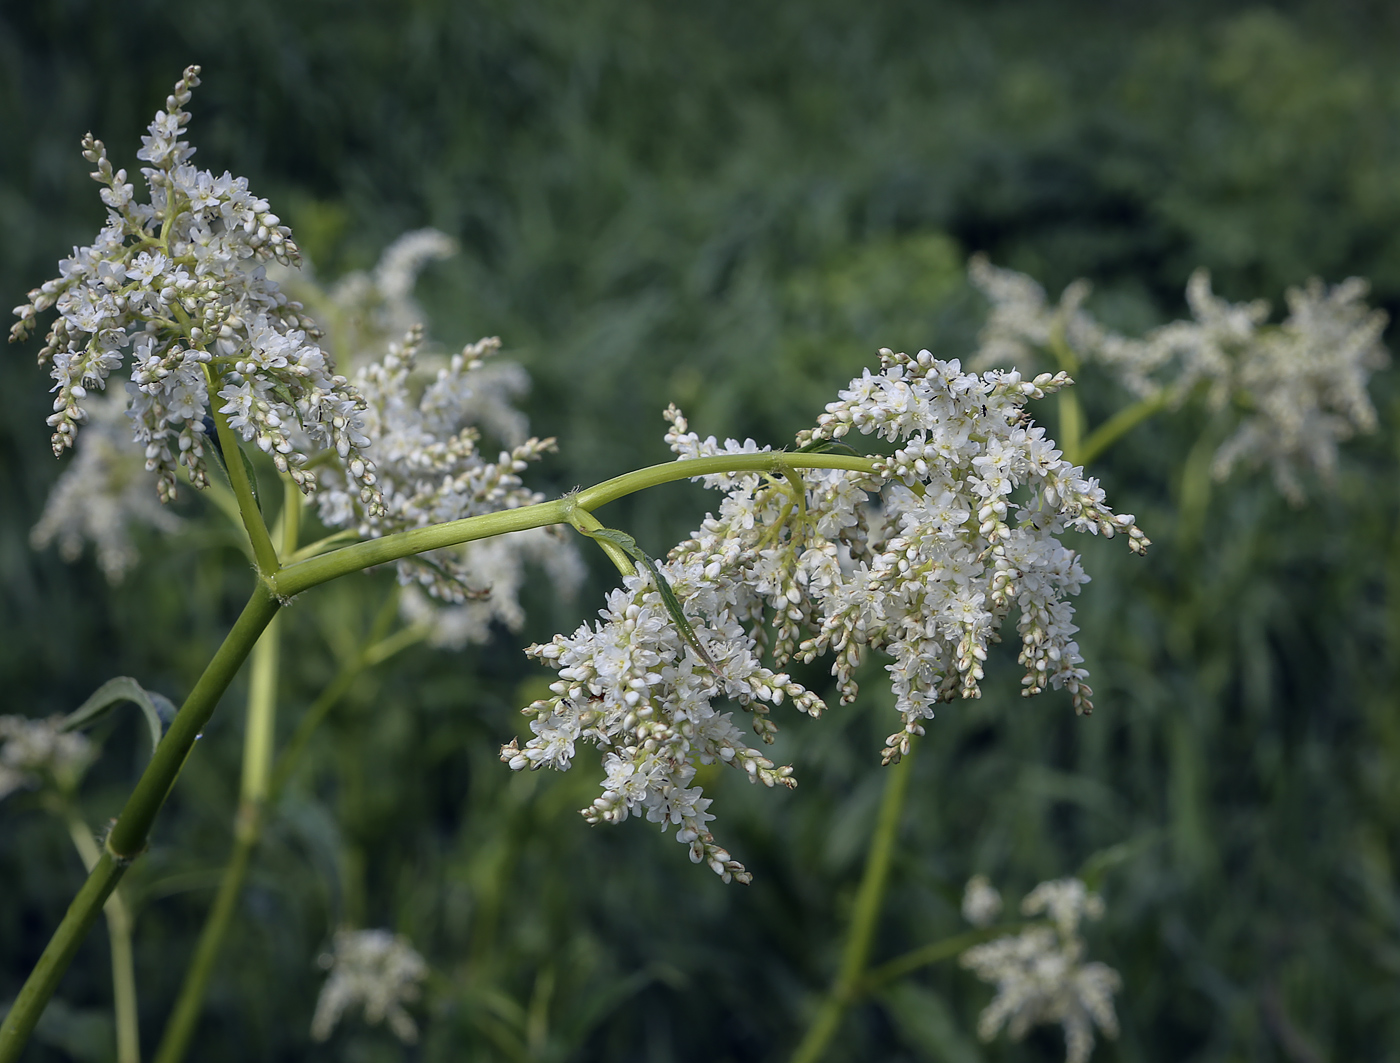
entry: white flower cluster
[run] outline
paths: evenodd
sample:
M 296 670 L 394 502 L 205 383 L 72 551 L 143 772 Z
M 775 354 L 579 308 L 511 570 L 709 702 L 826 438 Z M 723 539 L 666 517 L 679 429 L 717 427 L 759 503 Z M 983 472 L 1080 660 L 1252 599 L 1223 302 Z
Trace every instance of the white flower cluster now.
M 429 974 L 427 964 L 406 937 L 383 930 L 336 931 L 332 951 L 320 957 L 319 964 L 330 972 L 318 998 L 311 1029 L 313 1038 L 319 1041 L 327 1040 L 348 1008 L 362 1007 L 365 1020 L 371 1024 L 387 1021 L 394 1034 L 405 1043 L 416 1042 L 418 1034 L 417 1025 L 403 1005 L 415 1003 L 421 996 L 421 984 Z
M 1134 396 L 1177 404 L 1200 387 L 1213 407 L 1237 406 L 1240 425 L 1215 454 L 1214 474 L 1222 480 L 1239 464 L 1268 465 L 1281 492 L 1296 505 L 1304 499 L 1299 470 L 1307 469 L 1326 478 L 1335 468 L 1338 442 L 1376 426 L 1376 414 L 1366 392 L 1370 375 L 1389 360 L 1381 339 L 1388 317 L 1366 306 L 1367 282 L 1354 277 L 1330 289 L 1317 279 L 1287 292 L 1289 313 L 1279 325 L 1268 325 L 1269 305 L 1263 301 L 1234 304 L 1213 294 L 1207 271 L 1195 271 L 1185 291 L 1192 318 L 1167 324 L 1138 339 L 1120 336 L 1101 326 L 1081 307 L 1090 289 L 1084 280 L 1073 282 L 1055 307 L 1049 306 L 1043 289 L 1027 275 L 991 266 L 982 255 L 970 262 L 969 277 L 993 304 L 972 365 L 1035 365 L 1041 355 L 1062 343 L 1072 359 L 1102 363 Z
M 139 558 L 131 534 L 132 527 L 144 525 L 165 533 L 177 532 L 183 521 L 161 504 L 150 488 L 141 451 L 132 444 L 125 396 L 113 394 L 90 399 L 86 408 L 90 418 L 76 446 L 76 456 L 52 488 L 40 519 L 31 532 L 31 544 L 40 550 L 56 540 L 63 558 L 71 562 L 80 557 L 85 541 L 94 543 L 98 564 L 109 581 L 118 583 Z
M 962 954 L 961 963 L 984 981 L 995 984 L 997 994 L 979 1018 L 979 1035 L 988 1042 L 1005 1026 L 1013 1040 L 1022 1039 L 1033 1025 L 1059 1023 L 1065 1031 L 1067 1063 L 1087 1063 L 1093 1047 L 1095 1025 L 1111 1038 L 1119 1031 L 1112 995 L 1123 986 L 1118 972 L 1099 962 L 1084 962 L 1085 944 L 1079 932 L 1080 920 L 1101 918 L 1104 903 L 1077 878 L 1043 882 L 1022 901 L 1021 910 L 1027 916 L 1047 915 L 1054 927 L 1038 926 L 979 945 Z
M 514 403 L 530 386 L 523 368 L 493 356 L 500 346 L 496 338 L 481 340 L 448 359 L 428 345 L 420 323 L 425 315 L 412 296 L 418 275 L 428 263 L 452 255 L 456 243 L 436 229 L 408 231 L 388 246 L 372 270 L 351 272 L 327 287 L 317 283 L 310 270 L 283 271 L 278 281 L 308 307 L 341 364 L 356 368 L 352 379 L 367 402 L 362 429 L 369 441 L 364 450 L 376 463 L 385 512 L 375 515 L 358 502 L 352 483 L 332 470 L 319 499 L 322 521 L 373 536 L 538 502 L 543 496 L 523 488 L 517 474 L 554 445 L 553 440 L 528 439 L 528 421 Z M 525 619 L 518 601 L 526 564 L 542 566 L 557 592 L 568 596 L 582 583 L 583 567 L 575 547 L 556 530 L 542 529 L 472 543 L 399 563 L 402 614 L 406 622 L 428 626 L 430 643 L 445 649 L 488 641 L 495 622 L 517 631 Z M 504 446 L 492 462 L 486 439 Z
M 756 733 L 771 741 L 768 707 L 788 696 L 812 716 L 824 707 L 814 694 L 759 663 L 759 649 L 769 648 L 780 668 L 794 655 L 808 662 L 831 650 L 843 701 L 856 697 L 854 670 L 870 649 L 887 653 L 903 729 L 889 737 L 884 760 L 898 760 L 939 701 L 978 696 L 988 645 L 1011 608 L 1018 609 L 1024 694 L 1065 686 L 1081 712 L 1091 708 L 1068 598 L 1087 580 L 1076 554 L 1055 537 L 1067 529 L 1125 535 L 1136 552 L 1148 544 L 1131 517 L 1107 509 L 1099 485 L 1068 464 L 1030 418 L 1024 404 L 1069 383 L 1064 375 L 1025 381 L 1016 373 L 970 374 L 923 351 L 915 358 L 884 350 L 881 370 L 854 380 L 798 444 L 807 448 L 831 446 L 854 430 L 899 444 L 893 455 L 873 460 L 873 472 L 786 469 L 775 452 L 776 474 L 719 474 L 702 479 L 726 494 L 721 506 L 661 567 L 694 631 L 680 630 L 653 579 L 634 576 L 610 597 L 600 623 L 531 650 L 560 673 L 551 698 L 528 707 L 534 738 L 505 746 L 501 756 L 515 768 L 568 767 L 579 739 L 604 751 L 604 794 L 583 814 L 590 819 L 618 820 L 643 809 L 652 820 L 678 824 L 695 857 L 727 876 L 742 873 L 705 830 L 707 801 L 692 784 L 697 762 L 723 761 L 742 768 L 755 780 L 792 785 L 790 774 L 741 744 L 729 715 L 713 709 L 715 698 L 728 698 L 751 710 Z M 700 440 L 673 407 L 667 440 L 681 459 L 760 450 L 753 442 Z
M 373 537 L 541 502 L 544 496 L 523 486 L 518 474 L 555 447 L 554 439 L 522 438 L 523 419 L 511 405 L 511 398 L 524 388 L 523 374 L 491 372 L 485 360 L 501 345 L 493 337 L 468 346 L 423 382 L 414 375 L 423 332 L 415 325 L 402 343 L 392 344 L 382 359 L 360 367 L 353 380 L 366 405 L 363 414 L 366 453 L 376 462 L 382 505 L 365 507 L 355 490 L 356 460 L 348 462 L 348 473 L 328 471 L 318 502 L 321 519 L 330 527 L 354 527 L 362 537 Z M 511 540 L 482 542 L 407 558 L 397 563 L 401 582 L 418 584 L 433 597 L 458 607 L 436 618 L 435 640 L 446 646 L 484 640 L 492 618 L 516 627 L 522 619 L 515 597 L 523 559 L 542 561 L 566 593 L 579 583 L 582 573 L 573 548 L 548 531 Z M 491 461 L 481 452 L 481 422 L 517 439 Z M 422 598 L 409 598 L 408 614 L 422 613 Z
M 56 455 L 71 446 L 88 416 L 85 400 L 129 360 L 130 412 L 136 441 L 144 446 L 147 469 L 157 473 L 161 499 L 175 495 L 177 466 L 184 465 L 196 486 L 207 484 L 205 423 L 214 390 L 234 431 L 263 450 L 308 493 L 316 487 L 314 473 L 304 467 L 312 450 L 333 450 L 356 469 L 357 492 L 366 508 L 379 507 L 374 470 L 361 454 L 366 441 L 360 429 L 361 401 L 315 341 L 314 326 L 265 274 L 267 262 L 292 263 L 298 254 L 289 231 L 240 177 L 198 170 L 188 162 L 195 150 L 180 137 L 190 117 L 186 111 L 200 68 L 191 66 L 151 123 L 140 152 L 150 202 L 138 202 L 125 170 L 114 170 L 102 143 L 89 134 L 83 141 L 84 157 L 95 166 L 109 220 L 93 242 L 60 263 L 60 275 L 29 294 L 10 339 L 25 339 L 41 312 L 55 306 L 59 312 L 38 358 L 51 364 L 57 396 L 50 421 Z
M 50 781 L 65 790 L 72 789 L 97 755 L 96 747 L 84 734 L 60 730 L 63 719 L 60 715 L 41 720 L 7 714 L 0 717 L 0 799 L 21 788 L 41 786 Z

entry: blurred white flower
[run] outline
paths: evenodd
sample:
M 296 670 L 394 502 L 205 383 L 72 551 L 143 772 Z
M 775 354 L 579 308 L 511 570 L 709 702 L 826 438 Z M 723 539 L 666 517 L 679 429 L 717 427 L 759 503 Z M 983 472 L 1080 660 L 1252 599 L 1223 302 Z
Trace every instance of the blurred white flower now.
M 1231 303 L 1213 294 L 1207 270 L 1197 270 L 1189 280 L 1185 294 L 1192 318 L 1169 323 L 1136 340 L 1102 328 L 1081 306 L 1090 289 L 1082 279 L 1066 289 L 1057 307 L 1050 307 L 1040 286 L 1028 276 L 991 266 L 983 256 L 972 258 L 968 276 L 992 303 L 972 366 L 1011 366 L 1031 370 L 1061 340 L 1076 361 L 1101 363 L 1131 394 L 1176 405 L 1200 387 L 1213 408 L 1235 407 L 1239 426 L 1216 451 L 1213 472 L 1221 480 L 1239 465 L 1268 466 L 1281 493 L 1296 505 L 1304 500 L 1301 472 L 1307 470 L 1326 480 L 1336 467 L 1337 444 L 1359 431 L 1373 431 L 1377 417 L 1366 390 L 1371 374 L 1389 361 L 1381 339 L 1388 318 L 1384 312 L 1366 307 L 1367 282 L 1355 277 L 1330 288 L 1317 279 L 1287 292 L 1288 315 L 1279 325 L 1269 325 L 1267 302 Z
M 974 926 L 983 927 L 990 925 L 1001 912 L 1003 902 L 1000 893 L 991 884 L 986 875 L 978 874 L 971 877 L 966 884 L 961 909 L 962 916 Z
M 0 717 L 0 799 L 21 788 L 41 786 L 51 781 L 64 790 L 72 789 L 98 754 L 96 748 L 84 734 L 61 731 L 62 715 L 39 719 L 8 715 Z
M 428 975 L 427 964 L 406 938 L 384 930 L 343 930 L 336 931 L 332 951 L 320 957 L 319 964 L 330 972 L 319 996 L 311 1028 L 313 1038 L 319 1041 L 327 1040 L 348 1008 L 360 1007 L 367 1022 L 374 1025 L 386 1021 L 395 1035 L 406 1044 L 416 1042 L 418 1034 L 417 1025 L 404 1006 L 419 1001 L 422 983 Z
M 1085 944 L 1078 930 L 1081 918 L 1098 919 L 1103 913 L 1102 899 L 1076 878 L 1041 883 L 1021 903 L 1022 912 L 1029 916 L 1047 914 L 1055 927 L 1033 926 L 1016 935 L 1005 936 L 967 950 L 959 961 L 984 981 L 995 984 L 996 996 L 979 1017 L 979 1036 L 988 1042 L 1005 1026 L 1011 1039 L 1022 1039 L 1033 1025 L 1059 1023 L 1065 1031 L 1067 1063 L 1086 1063 L 1092 1051 L 1095 1025 L 1111 1038 L 1119 1032 L 1112 995 L 1122 987 L 1119 973 L 1099 962 L 1084 962 Z
M 31 544 L 39 550 L 56 541 L 63 559 L 74 562 L 81 554 L 85 541 L 94 544 L 99 565 L 110 582 L 118 583 L 139 558 L 130 531 L 141 524 L 167 534 L 177 531 L 183 522 L 159 502 L 146 477 L 141 450 L 132 443 L 125 396 L 113 394 L 91 399 L 87 408 L 90 419 L 76 447 L 76 455 L 52 488 L 41 516 L 31 533 Z

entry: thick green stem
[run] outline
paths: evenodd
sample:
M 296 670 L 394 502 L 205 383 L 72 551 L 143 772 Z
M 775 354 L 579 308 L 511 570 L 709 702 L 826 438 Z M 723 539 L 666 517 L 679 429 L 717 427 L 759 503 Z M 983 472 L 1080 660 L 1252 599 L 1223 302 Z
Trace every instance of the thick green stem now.
M 261 799 L 240 806 L 233 851 L 221 877 L 218 892 L 205 923 L 175 1005 L 154 1059 L 154 1063 L 179 1063 L 187 1053 L 201 1013 L 208 986 L 232 921 L 254 850 L 260 840 L 268 818 L 306 748 L 312 733 L 365 669 L 379 663 L 425 637 L 422 627 L 405 628 L 386 638 L 377 624 L 361 653 L 348 662 L 304 714 L 264 788 Z M 387 617 L 392 622 L 393 610 L 387 610 Z
M 883 902 L 911 772 L 910 755 L 905 755 L 900 762 L 891 767 L 872 840 L 844 946 L 840 970 L 814 1021 L 793 1055 L 791 1063 L 817 1063 L 826 1051 L 849 1007 L 858 1000 L 862 992 L 866 968 Z
M 346 574 L 431 550 L 444 548 L 507 533 L 569 522 L 570 511 L 579 508 L 591 512 L 602 505 L 653 486 L 722 472 L 778 472 L 786 468 L 839 469 L 872 474 L 876 463 L 874 459 L 828 453 L 765 453 L 725 455 L 664 463 L 619 476 L 565 498 L 398 533 L 362 542 L 287 566 L 270 579 L 278 594 L 287 598 Z
M 280 647 L 279 635 L 280 614 L 272 619 L 254 647 L 251 657 L 239 816 L 245 815 L 244 810 L 261 803 L 267 791 L 273 758 L 275 736 Z
M 114 889 L 103 906 L 108 931 L 113 981 L 113 1005 L 116 1034 L 118 1063 L 140 1063 L 139 1024 L 133 949 L 133 919 L 120 891 Z M 92 832 L 69 801 L 64 807 L 64 818 L 72 839 L 86 870 L 90 873 L 103 856 Z
M 188 755 L 219 700 L 260 635 L 279 608 L 279 602 L 265 585 L 259 583 L 236 623 L 190 693 L 152 757 L 105 842 L 102 853 L 29 976 L 0 1028 L 0 1063 L 14 1063 L 77 950 L 130 862 L 144 851 L 152 825 Z

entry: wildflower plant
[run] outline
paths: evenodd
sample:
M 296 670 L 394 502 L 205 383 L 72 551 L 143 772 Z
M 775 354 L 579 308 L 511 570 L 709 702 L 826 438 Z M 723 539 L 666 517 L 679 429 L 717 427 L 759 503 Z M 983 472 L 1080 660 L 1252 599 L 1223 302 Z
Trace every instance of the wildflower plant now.
M 959 360 L 885 350 L 784 448 L 701 436 L 674 405 L 664 413 L 673 459 L 550 499 L 526 485 L 525 474 L 556 442 L 531 435 L 514 403 L 528 382 L 489 338 L 447 355 L 428 340 L 411 295 L 418 269 L 452 250 L 442 234 L 419 230 L 392 246 L 376 269 L 328 287 L 293 271 L 300 258 L 289 228 L 237 177 L 195 169 L 185 133 L 200 68 L 188 67 L 142 141 L 144 200 L 91 134 L 82 143 L 108 212 L 106 226 L 21 305 L 11 339 L 25 340 L 47 310 L 58 312 L 39 355 L 54 377 L 53 451 L 79 450 L 33 535 L 72 554 L 91 537 L 109 577 L 131 565 L 134 548 L 91 509 L 171 532 L 167 512 L 134 499 L 133 453 L 161 503 L 174 499 L 180 474 L 241 527 L 256 577 L 247 605 L 177 713 L 150 712 L 154 753 L 100 846 L 87 834 L 90 874 L 0 1028 L 0 1063 L 15 1060 L 81 942 L 114 891 L 147 844 L 155 820 L 198 737 L 236 673 L 251 658 L 244 759 L 233 854 L 158 1052 L 157 1063 L 184 1058 L 258 836 L 313 731 L 363 671 L 418 640 L 449 648 L 489 639 L 493 624 L 520 626 L 519 590 L 527 563 L 543 567 L 560 593 L 581 581 L 576 542 L 594 542 L 619 570 L 598 619 L 528 649 L 555 677 L 547 695 L 524 708 L 525 727 L 499 753 L 511 769 L 567 769 L 586 746 L 602 760 L 602 791 L 581 813 L 592 824 L 642 816 L 668 830 L 723 881 L 751 881 L 745 865 L 717 841 L 700 767 L 725 764 L 764 786 L 794 786 L 794 770 L 767 757 L 783 703 L 814 719 L 828 706 L 790 672 L 795 662 L 828 664 L 842 704 L 857 698 L 857 669 L 870 657 L 884 661 L 897 710 L 880 756 L 891 772 L 838 979 L 793 1059 L 819 1059 L 846 1008 L 874 985 L 950 953 L 945 942 L 872 970 L 867 963 L 915 745 L 942 704 L 981 695 L 990 648 L 1014 621 L 1025 696 L 1063 688 L 1078 713 L 1093 709 L 1087 669 L 1077 642 L 1072 600 L 1088 580 L 1070 533 L 1123 537 L 1137 555 L 1150 545 L 1131 515 L 1116 513 L 1082 461 L 1125 429 L 1081 441 L 1078 421 L 1061 416 L 1062 446 L 1035 420 L 1035 404 L 1053 395 L 1070 411 L 1071 366 L 1032 375 L 1018 370 L 1045 352 L 1094 352 L 1157 410 L 1180 392 L 1158 378 L 1170 363 L 1204 378 L 1223 329 L 1259 342 L 1214 377 L 1230 395 L 1247 385 L 1270 424 L 1294 417 L 1315 348 L 1338 344 L 1336 386 L 1300 416 L 1297 431 L 1335 438 L 1366 421 L 1363 366 L 1377 361 L 1378 316 L 1359 306 L 1360 288 L 1307 289 L 1274 339 L 1258 339 L 1260 312 L 1201 299 L 1196 332 L 1130 350 L 1086 316 L 1081 285 L 1051 311 L 1033 281 L 974 262 L 974 274 L 997 302 L 979 360 L 1007 360 L 966 371 Z M 402 584 L 366 641 L 301 719 L 280 757 L 274 747 L 280 617 L 286 605 L 331 580 L 392 563 Z M 337 933 L 312 1031 L 323 1038 L 354 1005 L 408 1041 L 426 961 L 390 930 Z M 1050 884 L 1031 896 L 1057 923 L 1047 946 L 1099 993 L 1066 998 L 1007 989 L 1002 960 L 967 961 L 1000 981 L 998 1023 L 1064 1022 L 1073 1060 L 1087 1053 L 1087 1020 L 1112 1030 L 1111 979 L 1078 962 L 1077 921 L 1094 903 Z M 718 493 L 716 503 L 687 539 L 657 558 L 594 511 L 636 491 L 687 479 Z M 58 775 L 61 746 L 75 784 L 87 754 L 74 735 L 53 738 L 48 768 L 29 729 L 5 717 L 2 787 Z M 988 938 L 997 907 L 986 883 L 968 894 L 967 915 Z M 134 996 L 126 1001 L 121 1063 L 137 1060 Z M 329 534 L 305 543 L 313 514 Z M 281 483 L 281 507 L 259 484 Z

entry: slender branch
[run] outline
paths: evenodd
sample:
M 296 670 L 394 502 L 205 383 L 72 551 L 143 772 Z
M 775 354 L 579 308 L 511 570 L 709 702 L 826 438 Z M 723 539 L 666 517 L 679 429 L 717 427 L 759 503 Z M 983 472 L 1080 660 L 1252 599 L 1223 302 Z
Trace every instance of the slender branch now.
M 892 982 L 923 967 L 954 957 L 983 942 L 1017 932 L 1036 923 L 1017 923 L 999 925 L 975 929 L 922 946 L 870 970 L 865 976 L 858 989 L 861 995 L 872 993 Z
M 569 521 L 579 532 L 592 539 L 603 551 L 623 577 L 635 574 L 636 568 L 632 561 L 622 549 L 615 544 L 604 539 L 595 539 L 590 533 L 602 530 L 606 527 L 590 512 L 576 505 L 569 513 Z
M 152 825 L 199 734 L 214 711 L 218 701 L 280 605 L 269 589 L 260 581 L 242 613 L 190 693 L 152 757 L 105 842 L 101 854 L 0 1026 L 0 1063 L 15 1063 L 66 969 L 128 865 L 144 851 Z
M 280 568 L 280 563 L 263 519 L 244 465 L 242 451 L 225 415 L 211 403 L 212 415 L 215 423 L 218 443 L 239 508 L 243 524 L 247 532 L 260 573 L 268 577 Z M 212 397 L 217 392 L 215 376 L 206 369 L 209 393 Z
M 590 512 L 607 503 L 660 484 L 726 472 L 776 472 L 784 468 L 840 469 L 868 473 L 874 472 L 875 459 L 840 454 L 765 452 L 673 461 L 618 476 L 566 498 L 402 532 L 359 543 L 287 566 L 270 579 L 278 594 L 288 598 L 340 576 L 416 554 L 503 534 L 567 522 L 570 510 L 580 508 Z
M 861 996 L 866 968 L 888 881 L 888 876 L 911 773 L 911 755 L 907 754 L 891 767 L 866 862 L 843 952 L 840 970 L 815 1019 L 792 1056 L 792 1063 L 817 1063 L 826 1051 L 847 1010 Z
M 113 1005 L 116 1033 L 118 1063 L 140 1063 L 139 1024 L 133 949 L 133 919 L 120 890 L 113 889 L 103 908 L 108 930 L 113 982 Z M 102 854 L 88 825 L 82 819 L 70 799 L 65 798 L 62 811 L 67 828 L 86 870 L 91 872 L 101 858 Z
M 1121 409 L 1091 432 L 1074 451 L 1065 445 L 1064 450 L 1070 462 L 1075 465 L 1084 466 L 1095 460 L 1127 433 L 1165 408 L 1170 399 L 1165 390 L 1155 395 L 1149 396 Z

